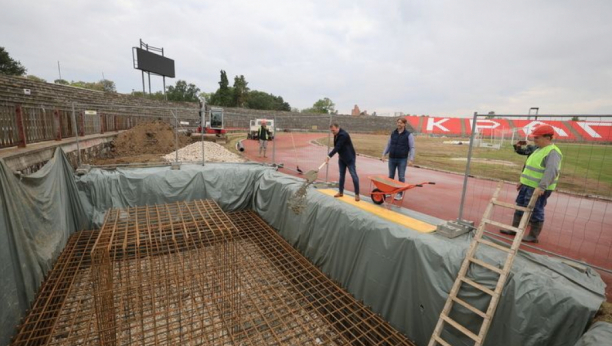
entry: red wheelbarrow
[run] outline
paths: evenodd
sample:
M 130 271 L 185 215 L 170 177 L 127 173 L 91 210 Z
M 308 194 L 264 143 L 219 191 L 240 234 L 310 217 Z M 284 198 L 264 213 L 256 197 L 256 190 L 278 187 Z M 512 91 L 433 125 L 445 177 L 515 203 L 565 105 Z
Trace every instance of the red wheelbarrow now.
M 384 203 L 387 198 L 391 200 L 391 204 L 395 204 L 395 196 L 399 193 L 412 189 L 416 187 L 421 187 L 426 184 L 435 184 L 435 182 L 424 182 L 417 184 L 408 184 L 389 178 L 384 175 L 377 175 L 375 176 L 367 176 L 375 186 L 375 188 L 371 190 L 371 198 L 374 204 L 380 205 Z M 402 198 L 398 200 L 400 206 L 402 204 L 405 194 L 402 194 Z

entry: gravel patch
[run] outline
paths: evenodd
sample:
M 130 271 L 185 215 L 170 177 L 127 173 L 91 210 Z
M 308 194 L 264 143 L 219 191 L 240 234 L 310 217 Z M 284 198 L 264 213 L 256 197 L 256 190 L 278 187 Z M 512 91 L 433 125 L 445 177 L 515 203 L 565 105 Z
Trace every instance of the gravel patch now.
M 205 158 L 206 162 L 246 162 L 247 160 L 238 155 L 231 152 L 219 144 L 205 141 Z M 186 146 L 178 150 L 179 161 L 202 161 L 202 142 L 198 142 Z M 172 162 L 175 160 L 176 155 L 176 151 L 164 156 L 167 161 Z

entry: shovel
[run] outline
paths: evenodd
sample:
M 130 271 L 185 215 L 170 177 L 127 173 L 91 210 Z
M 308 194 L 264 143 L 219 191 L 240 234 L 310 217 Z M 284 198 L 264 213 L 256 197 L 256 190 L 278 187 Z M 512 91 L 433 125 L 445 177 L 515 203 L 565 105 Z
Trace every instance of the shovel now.
M 293 134 L 291 131 L 291 135 L 293 146 L 296 163 L 296 169 L 298 173 L 299 174 L 303 174 L 303 171 L 299 168 L 297 154 L 297 148 L 296 150 Z
M 308 183 L 312 183 L 317 179 L 317 175 L 319 171 L 320 170 L 325 166 L 327 162 L 323 162 L 319 167 L 319 168 L 315 170 L 311 170 L 305 173 L 304 175 Z

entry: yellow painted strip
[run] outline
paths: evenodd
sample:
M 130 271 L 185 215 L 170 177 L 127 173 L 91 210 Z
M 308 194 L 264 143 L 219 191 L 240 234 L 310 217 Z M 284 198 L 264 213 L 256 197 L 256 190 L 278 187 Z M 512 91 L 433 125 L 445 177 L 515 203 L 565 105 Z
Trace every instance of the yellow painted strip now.
M 345 195 L 340 198 L 336 198 L 336 200 L 344 202 L 382 218 L 422 233 L 429 233 L 435 231 L 436 226 L 430 224 L 393 211 L 389 210 L 384 207 L 375 205 L 364 201 L 356 202 L 352 196 Z M 328 189 L 319 189 L 318 191 L 326 195 L 333 196 L 338 192 L 336 190 Z

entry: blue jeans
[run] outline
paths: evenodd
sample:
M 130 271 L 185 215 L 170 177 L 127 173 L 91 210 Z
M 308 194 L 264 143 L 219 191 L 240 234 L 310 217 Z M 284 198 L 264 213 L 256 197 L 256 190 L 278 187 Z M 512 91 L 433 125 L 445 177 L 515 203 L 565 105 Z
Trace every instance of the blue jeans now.
M 531 223 L 536 222 L 544 222 L 545 215 L 544 213 L 544 209 L 547 203 L 547 200 L 552 193 L 550 190 L 546 190 L 543 195 L 540 196 L 536 202 L 530 221 Z M 516 205 L 526 207 L 528 204 L 535 190 L 535 188 L 524 185 L 521 185 L 518 195 L 516 199 Z M 521 211 L 515 211 L 515 215 L 521 217 L 524 213 Z
M 348 169 L 354 183 L 354 191 L 356 195 L 359 195 L 359 178 L 356 172 L 356 166 L 354 161 L 348 164 L 344 162 L 341 158 L 338 162 L 339 168 L 339 192 L 343 194 L 344 188 L 346 171 L 348 167 Z
M 395 172 L 397 169 L 398 180 L 401 182 L 405 182 L 405 174 L 407 166 L 407 158 L 389 158 L 388 162 L 389 172 L 389 178 L 394 179 L 395 179 Z

